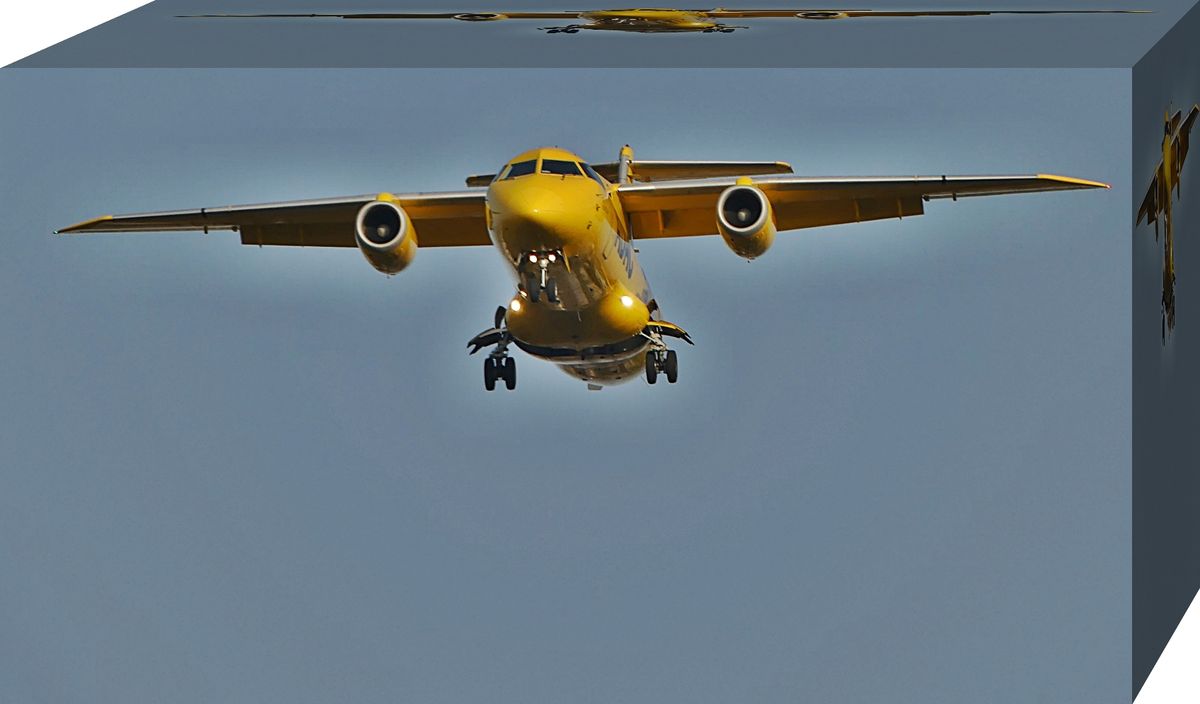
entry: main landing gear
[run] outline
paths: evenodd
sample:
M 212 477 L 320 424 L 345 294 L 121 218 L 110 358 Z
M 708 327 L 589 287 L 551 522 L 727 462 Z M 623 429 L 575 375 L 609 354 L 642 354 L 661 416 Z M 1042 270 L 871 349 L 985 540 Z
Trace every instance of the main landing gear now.
M 477 335 L 468 343 L 469 353 L 473 355 L 485 347 L 494 345 L 495 349 L 484 360 L 484 384 L 487 391 L 494 391 L 498 380 L 503 380 L 507 390 L 514 390 L 516 386 L 516 368 L 515 359 L 508 357 L 507 348 L 512 339 L 504 324 L 505 308 L 502 306 L 497 309 L 494 319 L 494 327 L 484 331 Z
M 658 381 L 658 374 L 666 374 L 668 384 L 674 384 L 679 378 L 679 357 L 675 355 L 675 350 L 650 350 L 646 355 L 646 381 L 652 384 Z
M 671 337 L 683 340 L 690 345 L 694 343 L 686 331 L 674 324 L 657 320 L 651 322 L 643 332 L 644 336 L 650 340 L 650 349 L 646 352 L 645 367 L 646 380 L 650 384 L 655 384 L 660 374 L 666 375 L 668 383 L 675 384 L 678 377 L 678 363 L 676 351 L 668 349 L 663 339 L 665 337 Z
M 503 379 L 507 389 L 512 391 L 516 387 L 516 368 L 515 359 L 505 356 L 497 356 L 493 354 L 484 360 L 484 380 L 485 388 L 489 391 L 494 390 L 498 379 Z

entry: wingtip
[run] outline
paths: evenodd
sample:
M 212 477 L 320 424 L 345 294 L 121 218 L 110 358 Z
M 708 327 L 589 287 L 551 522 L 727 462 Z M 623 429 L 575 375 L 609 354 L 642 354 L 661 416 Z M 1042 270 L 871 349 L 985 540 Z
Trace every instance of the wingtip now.
M 113 220 L 115 216 L 109 215 L 105 215 L 100 217 L 95 218 L 71 225 L 54 231 L 54 234 L 73 234 L 84 230 L 93 225 L 104 222 Z
M 1071 184 L 1080 188 L 1098 188 L 1111 189 L 1111 185 L 1103 182 L 1073 177 L 1054 174 L 1038 174 L 1038 178 L 1062 183 Z

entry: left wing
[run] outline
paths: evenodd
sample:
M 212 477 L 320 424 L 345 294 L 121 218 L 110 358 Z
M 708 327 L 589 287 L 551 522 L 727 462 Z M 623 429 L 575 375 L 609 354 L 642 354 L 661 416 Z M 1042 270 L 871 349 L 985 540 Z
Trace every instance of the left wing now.
M 231 206 L 101 217 L 61 229 L 57 233 L 146 232 L 229 230 L 240 232 L 242 244 L 265 245 L 333 247 L 355 247 L 354 223 L 358 210 L 364 205 L 375 200 L 390 200 L 400 205 L 412 220 L 419 247 L 486 245 L 491 242 L 485 225 L 485 191 L 461 191 L 444 193 L 374 194 L 328 199 Z
M 1008 176 L 932 176 L 827 178 L 769 177 L 745 183 L 761 189 L 770 201 L 778 231 L 919 215 L 924 212 L 924 202 L 934 199 L 1110 187 L 1105 183 L 1063 176 L 1037 174 Z M 636 238 L 657 238 L 716 234 L 716 205 L 721 192 L 743 179 L 715 179 L 663 184 L 635 184 L 618 186 L 618 195 Z
M 211 14 L 178 15 L 179 18 L 219 18 L 249 19 L 257 18 L 282 19 L 294 18 L 299 19 L 318 18 L 375 20 L 451 19 L 469 21 L 490 21 L 508 19 L 578 19 L 585 13 L 573 11 L 528 12 L 519 11 L 498 13 L 494 12 L 479 13 L 459 12 L 417 12 L 311 13 L 266 13 L 244 14 L 231 13 Z

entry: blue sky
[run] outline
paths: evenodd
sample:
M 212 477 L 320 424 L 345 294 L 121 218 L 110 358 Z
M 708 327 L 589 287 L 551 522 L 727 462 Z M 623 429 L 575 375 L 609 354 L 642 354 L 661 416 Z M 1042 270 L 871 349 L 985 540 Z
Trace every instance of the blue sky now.
M 1129 688 L 1128 640 L 1129 566 L 1130 359 L 1128 73 L 1099 71 L 4 71 L 0 76 L 0 203 L 5 214 L 1 263 L 0 414 L 0 690 L 14 700 L 357 701 L 796 701 L 1092 700 Z M 627 141 L 642 158 L 787 159 L 804 175 L 1056 172 L 1111 182 L 1114 190 L 935 202 L 918 218 L 781 234 L 768 256 L 747 265 L 715 238 L 640 243 L 641 257 L 667 318 L 688 328 L 698 346 L 681 350 L 679 385 L 632 384 L 593 394 L 555 369 L 522 356 L 518 392 L 487 394 L 465 344 L 513 290 L 502 263 L 491 250 L 424 250 L 400 277 L 377 275 L 357 252 L 247 248 L 227 234 L 50 237 L 52 229 L 98 214 L 361 193 L 448 189 L 533 145 L 554 144 L 606 161 Z

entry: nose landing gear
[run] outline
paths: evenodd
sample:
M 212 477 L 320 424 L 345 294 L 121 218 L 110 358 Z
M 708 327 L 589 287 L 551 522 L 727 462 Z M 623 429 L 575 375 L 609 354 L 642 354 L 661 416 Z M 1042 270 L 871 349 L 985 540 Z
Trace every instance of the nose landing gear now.
M 473 355 L 485 347 L 494 345 L 495 349 L 484 359 L 484 384 L 487 391 L 494 391 L 497 381 L 502 379 L 507 390 L 514 390 L 516 386 L 516 368 L 515 359 L 508 357 L 507 348 L 512 339 L 504 324 L 505 308 L 502 306 L 497 309 L 494 319 L 494 327 L 479 333 L 468 343 L 469 353 Z
M 563 260 L 562 255 L 554 250 L 546 252 L 529 252 L 523 259 L 527 263 L 523 268 L 524 287 L 532 302 L 538 303 L 543 293 L 548 303 L 556 304 L 560 302 L 556 280 L 550 274 L 550 267 Z

